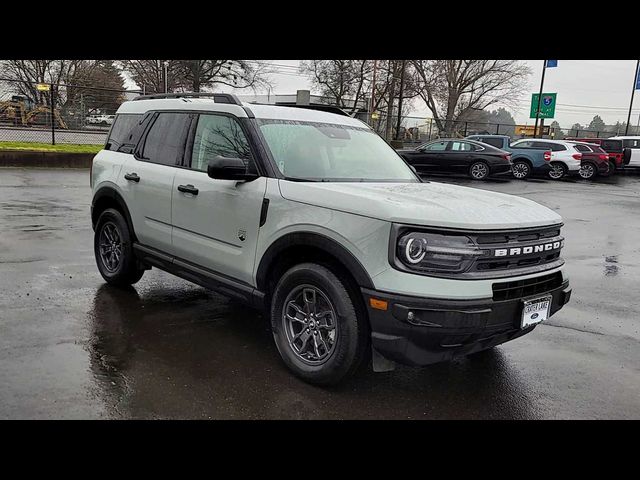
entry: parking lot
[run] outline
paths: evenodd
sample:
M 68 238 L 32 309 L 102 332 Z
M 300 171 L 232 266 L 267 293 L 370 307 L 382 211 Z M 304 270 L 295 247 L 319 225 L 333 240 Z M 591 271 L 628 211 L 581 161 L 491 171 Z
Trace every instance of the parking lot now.
M 253 311 L 154 268 L 129 292 L 106 287 L 95 266 L 89 211 L 91 196 L 88 170 L 45 170 L 1 169 L 0 178 L 0 418 L 144 418 L 247 419 L 640 419 L 640 175 L 623 174 L 589 183 L 579 180 L 490 180 L 483 182 L 442 177 L 434 180 L 525 196 L 552 208 L 564 217 L 565 257 L 573 289 L 572 302 L 532 333 L 480 356 L 422 368 L 399 367 L 392 373 L 365 372 L 340 387 L 324 389 L 308 385 L 293 377 L 279 359 L 266 320 Z

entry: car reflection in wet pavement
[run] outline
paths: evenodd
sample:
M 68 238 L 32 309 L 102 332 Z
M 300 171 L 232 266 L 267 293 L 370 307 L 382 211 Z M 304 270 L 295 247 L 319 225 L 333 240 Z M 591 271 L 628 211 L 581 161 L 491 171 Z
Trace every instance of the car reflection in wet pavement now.
M 140 282 L 126 291 L 105 285 L 95 267 L 89 214 L 90 194 L 87 171 L 5 170 L 0 177 L 0 274 L 0 418 L 363 419 L 427 419 L 640 418 L 640 317 L 638 244 L 633 239 L 640 238 L 640 176 L 608 177 L 604 183 L 534 181 L 484 182 L 439 178 L 435 180 L 523 195 L 557 210 L 565 219 L 566 248 L 564 254 L 574 290 L 571 303 L 529 335 L 481 354 L 423 368 L 399 366 L 394 372 L 375 373 L 366 368 L 345 384 L 327 389 L 311 386 L 292 376 L 281 361 L 272 340 L 268 321 L 260 314 L 219 295 L 155 269 L 146 273 Z M 30 205 L 50 205 L 45 209 L 33 209 Z

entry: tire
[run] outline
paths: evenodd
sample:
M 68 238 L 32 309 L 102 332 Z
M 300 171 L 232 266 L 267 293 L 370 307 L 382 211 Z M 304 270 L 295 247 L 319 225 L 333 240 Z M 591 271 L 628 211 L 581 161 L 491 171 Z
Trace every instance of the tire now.
M 514 178 L 521 180 L 527 179 L 531 174 L 532 169 L 530 165 L 527 161 L 521 160 L 517 160 L 513 162 L 512 171 Z
M 110 284 L 121 287 L 132 285 L 139 281 L 144 273 L 144 269 L 140 267 L 133 251 L 132 237 L 127 224 L 123 216 L 119 211 L 110 208 L 105 210 L 100 216 L 96 225 L 94 237 L 94 252 L 98 268 L 105 281 Z
M 592 180 L 596 177 L 598 173 L 596 165 L 590 162 L 586 162 L 581 165 L 581 167 L 579 171 L 579 175 L 582 179 L 587 180 Z
M 563 163 L 559 162 L 553 162 L 550 164 L 551 168 L 548 172 L 548 177 L 553 180 L 559 180 L 567 174 L 568 169 Z
M 472 164 L 469 169 L 469 175 L 472 179 L 477 180 L 485 180 L 489 175 L 490 171 L 489 167 L 486 163 L 481 161 L 477 161 Z
M 303 263 L 292 267 L 281 276 L 274 290 L 270 314 L 273 335 L 276 346 L 285 364 L 298 377 L 309 383 L 326 386 L 336 384 L 346 379 L 356 371 L 366 357 L 368 343 L 368 326 L 363 314 L 359 314 L 354 299 L 350 294 L 345 283 L 326 267 L 313 263 Z M 314 309 L 316 314 L 330 312 L 322 317 L 310 315 Z M 315 308 L 310 306 L 313 298 Z
M 609 169 L 605 172 L 599 174 L 604 177 L 608 177 L 614 175 L 616 171 L 616 166 L 615 162 L 611 161 L 609 161 L 608 166 L 609 164 Z

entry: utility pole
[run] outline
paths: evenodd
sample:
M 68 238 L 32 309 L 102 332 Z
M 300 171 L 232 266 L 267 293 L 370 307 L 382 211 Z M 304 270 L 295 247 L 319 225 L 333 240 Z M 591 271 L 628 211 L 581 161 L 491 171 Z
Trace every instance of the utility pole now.
M 168 62 L 166 61 L 167 60 L 163 61 L 164 81 L 164 93 L 168 93 L 168 66 L 167 68 Z
M 396 131 L 396 140 L 400 140 L 400 132 L 402 111 L 402 107 L 404 84 L 404 77 L 406 62 L 405 60 L 402 60 L 400 79 L 399 95 L 398 108 L 397 122 Z
M 371 95 L 370 110 L 370 124 L 373 128 L 373 120 L 372 116 L 374 112 L 375 104 L 375 90 L 376 84 L 377 64 L 377 60 L 378 59 L 374 60 L 373 71 L 372 91 Z
M 540 107 L 542 98 L 544 81 L 545 75 L 546 70 L 547 60 L 543 60 L 543 67 L 539 94 L 536 111 L 536 114 L 534 130 L 534 134 L 533 138 L 537 138 L 538 125 L 540 112 Z
M 629 110 L 627 122 L 625 131 L 625 135 L 628 135 L 630 122 L 631 120 L 631 112 L 633 104 L 634 97 L 635 91 L 638 87 L 638 74 L 640 66 L 640 60 L 637 60 L 637 62 L 634 79 L 633 83 L 632 92 Z
M 50 88 L 51 92 L 50 91 L 51 107 L 51 129 L 52 145 L 55 145 L 55 90 L 55 86 L 54 84 L 50 84 Z

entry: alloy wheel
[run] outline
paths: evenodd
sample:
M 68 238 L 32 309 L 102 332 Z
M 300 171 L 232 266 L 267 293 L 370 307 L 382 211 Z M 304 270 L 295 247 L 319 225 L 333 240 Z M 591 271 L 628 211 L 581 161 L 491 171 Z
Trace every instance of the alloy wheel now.
M 111 222 L 106 222 L 102 227 L 99 239 L 99 252 L 101 261 L 106 270 L 110 273 L 113 273 L 117 271 L 122 258 L 122 242 L 121 235 L 116 225 Z
M 334 306 L 326 294 L 316 287 L 311 285 L 301 285 L 290 292 L 284 303 L 282 319 L 283 325 L 290 348 L 297 357 L 304 362 L 311 365 L 318 365 L 324 363 L 331 355 L 335 349 L 338 331 L 336 327 L 337 319 Z
M 551 169 L 549 172 L 549 177 L 553 179 L 558 179 L 562 178 L 564 174 L 564 170 L 562 166 L 557 164 L 553 165 L 551 165 Z
M 475 163 L 471 168 L 471 174 L 473 178 L 478 179 L 482 179 L 486 177 L 488 173 L 488 169 L 486 165 L 483 163 Z
M 513 176 L 518 179 L 522 179 L 527 177 L 529 173 L 529 168 L 527 164 L 525 163 L 517 163 L 513 166 L 512 170 Z
M 592 178 L 595 174 L 595 170 L 592 164 L 586 164 L 582 165 L 579 171 L 579 175 L 584 179 L 588 179 Z

